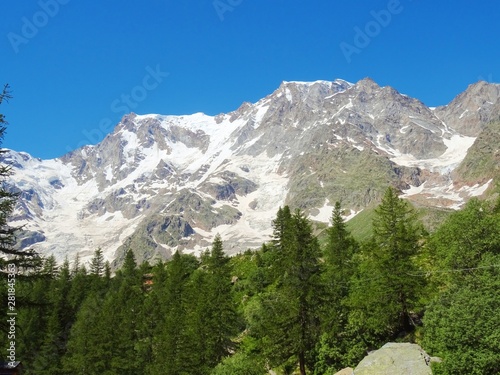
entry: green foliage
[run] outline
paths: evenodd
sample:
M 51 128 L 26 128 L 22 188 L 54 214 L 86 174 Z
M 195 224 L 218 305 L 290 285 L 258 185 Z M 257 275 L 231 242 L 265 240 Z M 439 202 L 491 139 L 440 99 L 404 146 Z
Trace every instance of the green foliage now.
M 244 353 L 236 353 L 236 354 L 223 360 L 211 373 L 211 375 L 264 375 L 268 373 L 268 372 L 260 363 L 256 363 L 256 361 L 249 357 Z
M 152 297 L 158 296 L 156 301 L 160 304 L 158 314 L 163 319 L 159 322 L 149 319 L 156 329 L 152 330 L 154 345 L 152 349 L 154 354 L 153 359 L 154 363 L 151 367 L 156 370 L 152 373 L 165 374 L 176 374 L 189 369 L 190 360 L 186 354 L 190 352 L 190 345 L 195 344 L 188 341 L 195 338 L 188 336 L 189 331 L 188 308 L 189 299 L 188 283 L 192 274 L 198 266 L 198 262 L 192 257 L 176 252 L 167 267 L 164 281 L 158 279 L 159 285 L 155 281 Z M 156 306 L 149 304 L 151 310 L 147 313 L 151 314 L 155 312 Z
M 424 344 L 428 351 L 444 359 L 443 364 L 438 364 L 434 370 L 435 374 L 451 375 L 458 374 L 500 374 L 500 332 L 498 325 L 500 318 L 500 299 L 498 293 L 500 289 L 500 254 L 489 254 L 476 266 L 481 267 L 466 275 L 459 286 L 455 285 L 439 296 L 429 307 L 424 319 L 425 329 L 425 335 Z
M 419 253 L 421 245 L 422 228 L 409 204 L 398 197 L 395 189 L 389 188 L 384 196 L 381 204 L 376 210 L 376 216 L 373 222 L 374 235 L 372 241 L 365 243 L 359 256 L 359 268 L 352 280 L 352 291 L 349 298 L 349 304 L 351 308 L 350 323 L 357 327 L 369 345 L 378 345 L 381 339 L 389 337 L 396 338 L 399 334 L 411 332 L 415 327 L 412 315 L 420 310 L 419 301 L 423 292 L 424 282 L 423 278 L 410 276 L 419 272 L 414 259 Z
M 8 263 L 15 264 L 17 268 L 32 269 L 39 265 L 37 253 L 32 250 L 22 250 L 16 249 L 16 234 L 20 229 L 9 225 L 8 220 L 14 209 L 17 202 L 18 195 L 12 191 L 9 187 L 5 185 L 5 179 L 12 174 L 10 165 L 2 163 L 0 166 L 0 253 L 3 257 L 0 257 L 0 272 L 4 275 L 7 271 L 6 255 L 10 256 Z M 4 115 L 0 113 L 0 147 L 3 142 L 6 132 L 8 123 Z M 10 88 L 7 83 L 0 92 L 0 105 L 12 98 Z M 0 149 L 0 157 L 9 151 L 6 149 Z
M 232 295 L 232 286 L 231 282 L 232 272 L 229 262 L 229 257 L 224 254 L 222 240 L 218 234 L 214 240 L 210 254 L 205 263 L 206 268 L 205 275 L 206 284 L 204 289 L 202 289 L 204 305 L 204 311 L 199 311 L 201 319 L 205 321 L 203 329 L 206 331 L 206 340 L 205 345 L 206 356 L 205 360 L 207 364 L 213 367 L 237 348 L 233 339 L 238 333 L 238 324 L 237 307 Z
M 104 272 L 105 265 L 104 258 L 102 250 L 99 248 L 94 252 L 94 256 L 91 261 L 90 268 L 90 272 L 92 275 L 99 276 L 103 276 Z
M 322 333 L 320 341 L 317 345 L 317 361 L 315 365 L 315 373 L 320 374 L 326 373 L 330 369 L 347 367 L 350 363 L 350 359 L 347 353 L 352 350 L 355 343 L 354 335 L 348 331 L 348 310 L 345 302 L 349 294 L 349 281 L 355 269 L 353 258 L 358 250 L 358 245 L 351 235 L 342 217 L 342 211 L 340 203 L 336 202 L 332 215 L 332 225 L 327 231 L 327 241 L 324 249 L 325 269 L 322 275 L 325 289 L 325 294 L 320 306 L 322 325 Z
M 445 223 L 432 235 L 428 250 L 430 259 L 435 266 L 431 268 L 433 285 L 441 289 L 442 293 L 434 293 L 434 297 L 425 315 L 424 322 L 424 343 L 428 350 L 444 359 L 443 363 L 435 366 L 434 373 L 439 374 L 493 374 L 500 373 L 500 338 L 498 326 L 500 306 L 500 299 L 497 294 L 500 289 L 500 217 L 497 205 L 474 199 L 468 203 L 464 209 L 451 215 Z
M 439 270 L 459 270 L 476 267 L 481 261 L 484 255 L 492 252 L 496 253 L 500 252 L 500 215 L 495 212 L 495 206 L 490 202 L 471 199 L 463 210 L 453 213 L 432 236 L 427 251 L 434 267 L 434 283 L 440 286 L 444 283 L 459 282 L 462 275 L 467 275 L 466 272 L 440 274 Z
M 250 318 L 250 325 L 251 333 L 261 341 L 263 350 L 271 365 L 277 366 L 285 363 L 293 356 L 298 362 L 301 373 L 305 374 L 306 365 L 313 366 L 312 352 L 316 345 L 319 335 L 319 329 L 320 325 L 318 308 L 322 292 L 321 273 L 321 268 L 319 263 L 320 251 L 317 240 L 312 234 L 312 230 L 309 222 L 298 209 L 292 216 L 287 206 L 277 212 L 277 218 L 273 221 L 274 233 L 273 247 L 269 250 L 274 256 L 275 268 L 272 272 L 277 272 L 274 278 L 272 287 L 265 293 L 259 295 L 258 302 Z
M 67 261 L 60 267 L 50 256 L 32 271 L 34 277 L 20 281 L 16 291 L 20 299 L 32 302 L 18 313 L 19 328 L 18 354 L 25 366 L 26 374 L 73 374 L 220 375 L 229 374 L 264 375 L 271 369 L 282 374 L 329 374 L 347 366 L 354 367 L 369 349 L 391 340 L 413 340 L 415 327 L 420 325 L 426 302 L 422 343 L 427 351 L 445 360 L 434 369 L 437 374 L 498 373 L 500 346 L 497 325 L 500 310 L 498 294 L 500 279 L 500 205 L 473 200 L 462 210 L 450 215 L 428 239 L 415 210 L 392 189 L 388 189 L 380 206 L 366 215 L 358 224 L 371 218 L 371 238 L 358 243 L 342 218 L 342 207 L 337 203 L 332 214 L 332 225 L 323 232 L 325 240 L 321 248 L 309 222 L 299 210 L 292 212 L 288 206 L 281 208 L 273 222 L 274 238 L 257 251 L 251 251 L 229 258 L 224 252 L 222 239 L 217 235 L 211 247 L 199 258 L 176 252 L 170 261 L 152 266 L 144 262 L 138 267 L 133 251 L 129 249 L 123 254 L 121 267 L 113 277 L 98 248 L 87 270 L 77 256 L 71 268 Z

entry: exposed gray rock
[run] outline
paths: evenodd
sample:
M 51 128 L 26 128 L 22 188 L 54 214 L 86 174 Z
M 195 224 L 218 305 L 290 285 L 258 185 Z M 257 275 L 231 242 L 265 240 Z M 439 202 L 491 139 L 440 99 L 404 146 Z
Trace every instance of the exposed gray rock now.
M 354 375 L 432 375 L 430 364 L 431 357 L 417 344 L 403 343 L 387 343 L 381 348 L 367 355 L 358 365 L 354 370 Z
M 491 121 L 500 119 L 500 84 L 491 84 L 484 81 L 480 81 L 470 85 L 464 92 L 460 94 L 448 105 L 436 108 L 435 113 L 438 117 L 459 133 L 469 136 L 477 137 L 487 123 Z

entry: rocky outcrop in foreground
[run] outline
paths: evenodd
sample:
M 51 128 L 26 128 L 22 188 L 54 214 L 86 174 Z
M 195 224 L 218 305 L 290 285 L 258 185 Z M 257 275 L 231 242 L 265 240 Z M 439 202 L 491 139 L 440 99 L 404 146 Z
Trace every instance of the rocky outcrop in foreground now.
M 358 365 L 355 369 L 347 368 L 342 370 L 334 375 L 432 375 L 430 364 L 435 361 L 439 361 L 439 359 L 434 357 L 430 357 L 419 345 L 407 343 L 387 343 L 381 348 L 367 355 Z

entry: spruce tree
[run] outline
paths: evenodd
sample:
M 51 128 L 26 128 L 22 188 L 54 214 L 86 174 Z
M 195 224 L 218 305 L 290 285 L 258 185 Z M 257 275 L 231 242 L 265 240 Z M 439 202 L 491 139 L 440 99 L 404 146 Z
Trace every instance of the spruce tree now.
M 224 254 L 221 237 L 217 235 L 214 240 L 211 250 L 202 256 L 202 263 L 200 268 L 193 273 L 189 283 L 188 294 L 186 336 L 187 352 L 191 353 L 190 358 L 184 359 L 185 373 L 196 375 L 208 374 L 224 358 L 230 355 L 235 349 L 235 338 L 239 330 L 239 322 L 236 303 L 233 298 L 231 279 L 231 268 L 229 262 L 229 257 Z
M 101 249 L 102 248 L 99 248 L 95 250 L 94 255 L 91 261 L 90 266 L 90 274 L 99 277 L 103 276 L 105 269 L 105 263 L 103 253 Z
M 222 241 L 220 235 L 216 235 L 212 247 L 206 266 L 207 266 L 207 312 L 209 333 L 207 347 L 209 360 L 213 363 L 213 367 L 232 352 L 235 348 L 235 343 L 233 340 L 238 331 L 238 323 L 237 308 L 232 296 L 231 269 L 229 262 L 229 257 L 224 253 Z
M 51 282 L 47 297 L 47 301 L 49 304 L 49 315 L 47 319 L 47 324 L 40 350 L 31 367 L 35 373 L 43 375 L 56 374 L 63 374 L 61 361 L 66 351 L 66 344 L 69 336 L 69 332 L 74 319 L 74 315 L 70 306 L 68 297 L 71 286 L 70 281 L 70 277 L 69 262 L 66 260 L 63 264 L 56 279 Z
M 188 283 L 192 274 L 198 265 L 197 261 L 191 256 L 187 255 L 182 255 L 178 252 L 176 252 L 166 268 L 168 272 L 158 300 L 161 304 L 162 308 L 161 312 L 163 316 L 162 324 L 158 328 L 158 333 L 155 338 L 155 345 L 154 362 L 155 374 L 175 375 L 183 372 L 187 372 L 188 368 L 186 366 L 191 347 L 188 341 L 189 337 L 186 331 L 189 323 L 187 319 L 187 293 Z
M 312 354 L 318 340 L 320 323 L 319 310 L 323 288 L 321 280 L 320 253 L 319 244 L 314 236 L 309 222 L 298 209 L 292 216 L 288 207 L 285 207 L 278 212 L 277 218 L 273 223 L 275 234 L 273 251 L 277 253 L 276 258 L 277 264 L 274 284 L 264 293 L 259 296 L 259 305 L 250 316 L 250 333 L 258 339 L 264 355 L 272 366 L 282 365 L 293 359 L 298 364 L 301 374 L 306 374 L 306 367 L 313 368 L 314 360 Z
M 63 363 L 64 372 L 68 374 L 80 375 L 108 373 L 111 361 L 111 356 L 110 349 L 108 344 L 111 340 L 109 332 L 104 332 L 102 323 L 104 316 L 102 312 L 103 308 L 103 298 L 93 291 L 86 298 L 79 310 L 75 322 L 72 327 L 67 345 L 67 351 L 62 361 Z
M 375 210 L 376 216 L 373 221 L 374 234 L 372 240 L 364 246 L 357 274 L 353 279 L 352 288 L 349 303 L 352 308 L 351 321 L 363 335 L 364 339 L 374 344 L 381 340 L 394 339 L 398 334 L 411 332 L 416 327 L 411 315 L 419 311 L 419 299 L 422 295 L 424 286 L 424 279 L 410 276 L 420 272 L 414 260 L 421 250 L 423 230 L 421 225 L 409 203 L 398 197 L 396 190 L 392 188 L 388 188 L 379 207 Z
M 139 330 L 143 300 L 142 281 L 134 259 L 133 251 L 128 250 L 123 267 L 118 271 L 113 283 L 101 290 L 91 289 L 79 311 L 71 332 L 67 347 L 67 353 L 64 359 L 65 371 L 74 374 L 113 373 L 127 375 L 136 374 L 143 363 L 139 357 L 136 348 L 136 344 L 139 340 L 140 336 Z M 89 275 L 95 278 L 97 275 Z
M 142 276 L 138 268 L 133 251 L 129 249 L 126 254 L 125 261 L 121 269 L 117 273 L 115 282 L 117 289 L 107 293 L 103 308 L 102 329 L 104 332 L 108 332 L 111 356 L 111 361 L 110 365 L 113 370 L 120 374 L 127 375 L 132 375 L 137 373 L 142 362 L 136 349 L 136 344 L 139 340 L 140 336 L 139 328 L 141 321 L 144 317 L 141 315 L 144 296 L 142 286 Z M 119 330 L 114 328 L 119 326 Z
M 358 247 L 356 242 L 351 235 L 342 216 L 342 209 L 339 201 L 335 203 L 331 219 L 332 225 L 327 230 L 327 239 L 324 251 L 325 269 L 323 276 L 325 287 L 325 296 L 321 307 L 322 319 L 322 335 L 318 349 L 318 357 L 315 370 L 325 372 L 330 369 L 350 366 L 346 358 L 346 353 L 351 350 L 354 339 L 347 328 L 349 310 L 345 303 L 349 293 L 349 282 L 355 267 L 353 259 Z
M 18 196 L 7 183 L 6 180 L 12 173 L 11 166 L 2 161 L 0 164 L 0 274 L 2 281 L 2 285 L 0 288 L 0 301 L 7 301 L 7 274 L 12 273 L 17 274 L 16 281 L 18 283 L 27 276 L 29 272 L 34 273 L 40 265 L 40 259 L 36 252 L 30 249 L 26 250 L 16 248 L 16 234 L 20 228 L 11 226 L 8 221 L 15 207 Z M 16 310 L 25 306 L 32 306 L 33 302 L 20 294 L 21 290 L 17 284 L 16 301 Z M 0 147 L 2 143 L 6 133 L 8 123 L 4 115 L 0 112 Z M 9 85 L 5 85 L 0 92 L 0 105 L 12 98 Z M 1 337 L 0 341 L 4 341 L 9 327 L 6 321 L 1 321 L 0 324 Z M 0 315 L 6 316 L 7 303 L 3 303 L 0 307 Z M 0 157 L 5 156 L 8 150 L 0 149 Z

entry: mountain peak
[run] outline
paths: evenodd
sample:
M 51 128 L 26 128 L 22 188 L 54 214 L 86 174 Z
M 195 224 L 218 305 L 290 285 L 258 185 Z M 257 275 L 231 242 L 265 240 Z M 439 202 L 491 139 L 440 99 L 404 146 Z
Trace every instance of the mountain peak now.
M 381 88 L 372 78 L 368 77 L 362 79 L 355 84 L 355 87 L 367 91 L 372 91 L 377 90 Z
M 449 108 L 430 111 L 423 103 L 400 94 L 388 86 L 382 88 L 369 77 L 353 84 L 343 80 L 305 82 L 285 81 L 271 94 L 255 103 L 244 103 L 235 111 L 213 117 L 198 112 L 190 115 L 129 114 L 123 117 L 113 132 L 97 145 L 85 147 L 55 160 L 35 160 L 21 153 L 11 156 L 13 175 L 8 182 L 22 197 L 14 222 L 27 228 L 32 234 L 43 233 L 35 247 L 45 254 L 55 254 L 59 261 L 78 248 L 82 259 L 91 257 L 96 247 L 101 247 L 109 260 L 121 259 L 127 248 L 143 249 L 144 253 L 136 254 L 138 261 L 167 257 L 176 250 L 197 253 L 209 245 L 216 233 L 220 233 L 230 254 L 260 245 L 272 236 L 271 222 L 279 206 L 301 207 L 313 220 L 328 222 L 335 201 L 342 200 L 349 211 L 358 212 L 379 199 L 388 184 L 404 191 L 407 199 L 421 199 L 423 204 L 458 207 L 470 196 L 484 190 L 455 188 L 450 182 L 450 171 L 463 160 L 476 135 L 465 137 L 461 129 L 481 128 L 490 115 L 499 112 L 498 86 L 481 82 L 471 86 L 462 99 Z

